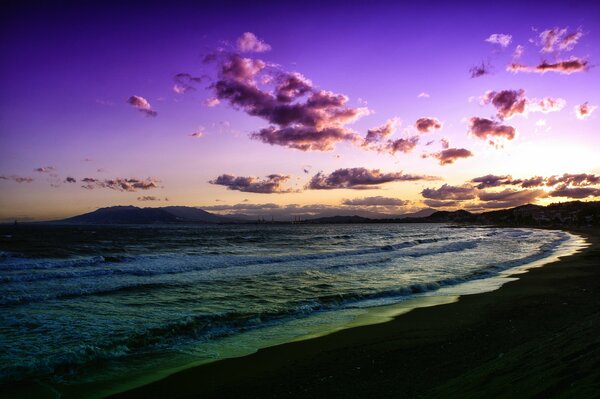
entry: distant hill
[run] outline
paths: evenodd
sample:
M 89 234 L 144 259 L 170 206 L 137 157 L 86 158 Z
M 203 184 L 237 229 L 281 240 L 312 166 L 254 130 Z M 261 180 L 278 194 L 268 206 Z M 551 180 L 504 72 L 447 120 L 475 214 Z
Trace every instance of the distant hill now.
M 159 224 L 182 223 L 219 223 L 236 222 L 235 219 L 213 214 L 193 207 L 174 206 L 159 208 L 141 208 L 133 206 L 114 206 L 112 207 L 100 208 L 95 211 L 58 221 L 56 223 L 107 224 Z

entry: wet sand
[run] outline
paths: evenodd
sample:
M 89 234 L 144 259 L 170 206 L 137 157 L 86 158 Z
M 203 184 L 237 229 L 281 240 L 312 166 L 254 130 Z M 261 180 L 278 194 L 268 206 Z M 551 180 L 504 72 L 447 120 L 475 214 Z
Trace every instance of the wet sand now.
M 219 361 L 181 371 L 162 380 L 113 396 L 117 398 L 258 398 L 479 398 L 483 397 L 524 398 L 597 398 L 600 393 L 600 230 L 575 232 L 585 237 L 591 245 L 576 254 L 520 275 L 519 280 L 508 283 L 494 292 L 463 296 L 458 302 L 438 306 L 416 309 L 385 323 L 347 329 L 323 337 L 266 348 L 247 356 Z

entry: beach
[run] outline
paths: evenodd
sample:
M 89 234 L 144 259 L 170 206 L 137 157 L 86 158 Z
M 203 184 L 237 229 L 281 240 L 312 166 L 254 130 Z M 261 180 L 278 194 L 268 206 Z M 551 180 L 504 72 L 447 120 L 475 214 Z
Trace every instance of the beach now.
M 338 398 L 397 397 L 419 398 L 440 397 L 473 398 L 483 397 L 540 398 L 558 397 L 571 398 L 594 398 L 600 391 L 600 237 L 597 229 L 573 232 L 586 238 L 589 245 L 578 253 L 520 275 L 518 280 L 506 284 L 496 291 L 464 296 L 454 303 L 412 310 L 388 322 L 343 330 L 322 337 L 266 348 L 247 356 L 223 360 L 184 370 L 159 381 L 112 396 L 116 398 L 133 398 L 168 397 L 175 398 L 274 397 Z

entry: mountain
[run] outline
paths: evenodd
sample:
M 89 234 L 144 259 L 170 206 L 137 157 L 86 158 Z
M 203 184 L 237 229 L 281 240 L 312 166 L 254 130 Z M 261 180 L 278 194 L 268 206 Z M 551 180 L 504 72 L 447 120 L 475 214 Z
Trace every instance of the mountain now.
M 439 212 L 432 208 L 425 208 L 416 212 L 403 214 L 396 216 L 395 218 L 401 219 L 406 218 L 416 218 L 427 217 L 437 212 Z
M 236 220 L 231 218 L 212 214 L 203 210 L 191 207 L 174 206 L 159 208 L 141 208 L 133 206 L 114 206 L 112 207 L 100 208 L 95 211 L 58 221 L 56 223 L 107 224 L 160 224 L 183 223 L 226 223 L 236 222 Z

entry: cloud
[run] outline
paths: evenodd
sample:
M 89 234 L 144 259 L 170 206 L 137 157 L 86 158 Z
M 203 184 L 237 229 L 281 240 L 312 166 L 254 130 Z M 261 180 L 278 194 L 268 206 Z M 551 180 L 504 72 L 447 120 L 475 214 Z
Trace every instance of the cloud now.
M 409 153 L 415 148 L 419 141 L 419 136 L 413 136 L 408 138 L 402 138 L 394 140 L 389 140 L 385 145 L 378 147 L 378 150 L 388 152 L 394 155 L 396 152 Z
M 594 187 L 569 187 L 565 184 L 560 185 L 549 193 L 550 196 L 555 197 L 560 197 L 580 199 L 590 197 L 600 197 L 600 188 Z
M 283 183 L 290 179 L 290 176 L 275 174 L 268 175 L 265 179 L 260 179 L 256 177 L 238 177 L 228 174 L 224 174 L 217 177 L 217 178 L 208 182 L 212 184 L 225 186 L 230 190 L 235 190 L 243 192 L 259 193 L 263 194 L 278 193 L 286 193 L 293 192 L 294 190 L 282 187 Z
M 546 179 L 546 186 L 552 186 L 558 184 L 568 184 L 576 186 L 586 186 L 600 184 L 600 175 L 582 173 L 580 174 L 573 174 L 565 173 L 561 176 L 554 175 Z
M 442 186 L 436 189 L 431 188 L 427 188 L 421 191 L 421 195 L 425 198 L 429 199 L 446 201 L 449 200 L 458 201 L 471 200 L 476 198 L 476 189 L 470 185 L 456 186 L 452 186 L 447 184 L 443 184 Z
M 535 176 L 535 177 L 524 179 L 520 181 L 521 187 L 526 188 L 538 187 L 543 185 L 545 180 L 543 177 L 539 176 Z
M 426 92 L 422 92 L 416 97 L 421 98 L 430 98 L 430 94 Z
M 588 69 L 588 61 L 574 57 L 570 59 L 551 63 L 545 61 L 535 66 L 529 66 L 517 63 L 512 63 L 507 66 L 507 71 L 515 73 L 521 72 L 538 73 L 555 72 L 565 74 L 570 74 L 585 71 Z
M 440 144 L 441 142 L 442 149 L 448 149 L 450 145 L 448 139 L 443 138 L 441 139 L 440 140 Z
M 34 181 L 34 179 L 30 177 L 25 177 L 14 175 L 7 176 L 5 175 L 0 175 L 0 180 L 9 180 L 14 181 L 20 184 L 21 183 L 30 183 Z
M 536 99 L 530 99 L 526 98 L 524 89 L 514 90 L 490 91 L 486 92 L 482 98 L 482 103 L 486 105 L 490 103 L 496 107 L 497 111 L 497 116 L 502 119 L 509 119 L 515 115 L 526 115 L 530 112 L 541 112 L 546 113 L 560 111 L 566 104 L 565 99 L 547 97 L 540 100 Z
M 205 134 L 204 128 L 197 128 L 199 129 L 189 135 L 192 136 L 190 137 L 201 139 Z
M 367 135 L 365 139 L 365 145 L 382 141 L 383 140 L 392 135 L 400 124 L 400 119 L 396 117 L 390 119 L 383 125 L 368 130 Z
M 220 100 L 217 98 L 212 97 L 203 101 L 202 105 L 209 107 L 214 107 L 220 104 Z
M 492 34 L 484 41 L 491 43 L 500 45 L 502 48 L 506 48 L 511 42 L 512 38 L 512 36 L 507 34 Z
M 483 62 L 479 65 L 475 65 L 473 66 L 469 69 L 470 77 L 473 78 L 477 78 L 491 73 L 491 66 L 489 63 Z
M 415 126 L 420 133 L 428 133 L 434 130 L 438 130 L 442 128 L 442 123 L 437 118 L 431 117 L 424 117 L 419 119 L 415 122 Z
M 490 208 L 495 208 L 512 207 L 534 202 L 539 198 L 543 198 L 547 195 L 545 191 L 540 189 L 538 190 L 513 190 L 508 189 L 498 192 L 493 192 L 479 191 L 478 196 L 481 201 L 487 202 L 487 204 L 482 204 L 483 207 Z
M 484 140 L 489 139 L 492 144 L 494 143 L 494 139 L 499 138 L 503 138 L 507 140 L 514 140 L 517 131 L 512 126 L 504 125 L 496 121 L 484 118 L 473 117 L 469 119 L 469 133 L 476 137 Z
M 453 164 L 457 159 L 472 157 L 474 154 L 470 151 L 466 149 L 462 148 L 448 148 L 439 152 L 431 154 L 428 156 L 438 159 L 440 165 Z
M 366 108 L 355 108 L 347 107 L 348 97 L 328 91 L 315 89 L 311 81 L 300 74 L 278 71 L 269 72 L 274 76 L 273 82 L 276 86 L 271 90 L 258 88 L 256 80 L 267 66 L 265 62 L 256 59 L 244 58 L 236 54 L 227 54 L 220 60 L 218 79 L 212 87 L 217 99 L 226 101 L 232 106 L 242 110 L 249 115 L 260 117 L 272 125 L 250 134 L 251 138 L 272 145 L 279 145 L 306 151 L 331 151 L 337 143 L 342 141 L 361 142 L 360 136 L 344 126 L 371 112 Z
M 179 73 L 174 76 L 175 83 L 173 87 L 173 91 L 178 94 L 183 94 L 190 91 L 194 91 L 195 89 L 194 85 L 202 82 L 205 77 L 195 77 L 188 73 Z
M 584 103 L 576 106 L 574 108 L 576 115 L 577 118 L 581 120 L 588 118 L 592 113 L 594 110 L 598 108 L 598 106 L 591 105 L 587 102 Z
M 77 180 L 75 178 L 68 176 L 70 177 L 66 177 L 64 181 L 66 183 L 76 183 Z
M 253 33 L 249 32 L 244 32 L 242 36 L 237 39 L 237 45 L 238 49 L 242 52 L 265 52 L 271 50 L 271 46 L 265 42 L 257 38 Z
M 507 185 L 516 184 L 510 175 L 506 175 L 502 176 L 494 175 L 489 174 L 484 176 L 473 178 L 470 183 L 479 183 L 475 188 L 482 189 Z
M 44 167 L 39 167 L 32 170 L 39 173 L 50 173 L 55 171 L 56 169 L 52 166 L 46 166 Z
M 380 196 L 375 196 L 371 197 L 368 197 L 352 199 L 344 199 L 342 203 L 343 205 L 360 206 L 404 206 L 410 203 L 409 201 L 400 199 Z
M 436 177 L 429 176 L 405 174 L 401 172 L 383 173 L 378 169 L 369 170 L 365 168 L 359 167 L 357 168 L 350 168 L 338 169 L 328 175 L 320 172 L 312 177 L 306 188 L 316 190 L 343 189 L 355 189 L 360 190 L 378 188 L 377 186 L 385 183 L 403 181 L 432 180 L 436 180 Z
M 153 196 L 140 196 L 142 197 L 137 197 L 137 200 L 140 201 L 161 201 L 161 199 L 157 197 Z
M 579 30 L 569 33 L 567 28 L 560 28 L 556 27 L 554 28 L 542 31 L 539 35 L 539 43 L 541 47 L 541 52 L 546 53 L 551 53 L 563 51 L 571 51 L 583 35 L 583 31 Z
M 523 45 L 517 45 L 513 53 L 513 61 L 516 61 L 520 59 L 523 55 L 525 51 L 525 49 Z
M 460 203 L 461 202 L 457 201 L 447 200 L 449 201 L 441 200 L 430 199 L 426 199 L 422 201 L 428 206 L 435 208 L 442 207 L 454 207 L 459 205 Z
M 97 188 L 106 188 L 118 191 L 135 192 L 139 190 L 147 190 L 159 188 L 160 180 L 153 178 L 140 179 L 136 178 L 125 178 L 103 179 L 98 179 L 87 177 L 80 180 L 85 184 L 81 187 L 90 190 Z
M 150 103 L 144 98 L 140 96 L 133 95 L 126 101 L 131 105 L 148 116 L 149 117 L 153 117 L 157 116 L 157 112 L 152 109 Z

